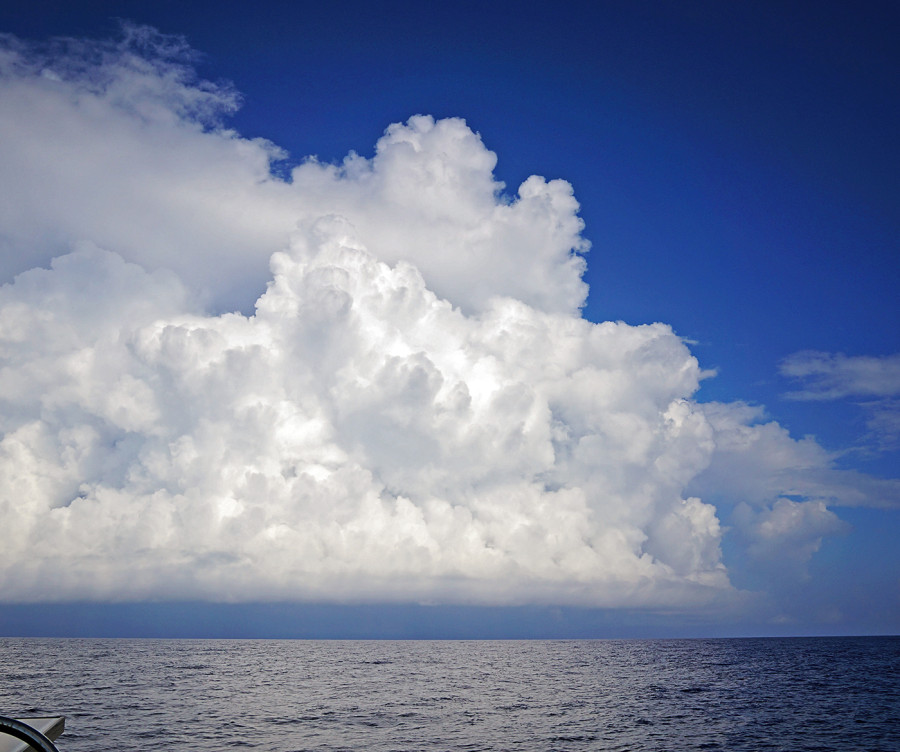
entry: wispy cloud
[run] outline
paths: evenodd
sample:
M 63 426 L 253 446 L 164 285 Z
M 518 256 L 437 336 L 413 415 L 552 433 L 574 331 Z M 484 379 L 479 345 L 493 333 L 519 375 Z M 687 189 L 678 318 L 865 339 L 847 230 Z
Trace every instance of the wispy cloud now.
M 851 397 L 892 397 L 900 395 L 900 354 L 877 357 L 871 356 L 853 356 L 815 351 L 803 351 L 792 355 L 781 362 L 779 369 L 782 374 L 801 383 L 801 389 L 785 393 L 787 398 L 799 400 L 833 400 Z
M 900 400 L 894 399 L 885 399 L 864 402 L 860 404 L 866 413 L 866 425 L 868 432 L 865 439 L 874 444 L 879 451 L 889 451 L 900 449 Z
M 900 399 L 900 354 L 881 356 L 851 356 L 814 351 L 803 351 L 788 357 L 780 365 L 780 373 L 801 383 L 801 388 L 783 395 L 789 399 L 808 401 L 830 401 L 853 398 L 864 412 L 868 432 L 863 438 L 868 451 L 889 451 L 900 447 Z

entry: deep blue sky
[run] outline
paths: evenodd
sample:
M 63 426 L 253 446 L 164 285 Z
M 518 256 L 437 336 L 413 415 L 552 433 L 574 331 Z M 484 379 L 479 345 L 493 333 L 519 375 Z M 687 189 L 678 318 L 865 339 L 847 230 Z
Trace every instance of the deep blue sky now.
M 496 173 L 511 192 L 532 173 L 572 182 L 591 245 L 586 278 L 592 288 L 584 316 L 593 321 L 666 322 L 689 341 L 702 366 L 719 372 L 700 389 L 699 400 L 742 400 L 761 405 L 797 438 L 813 433 L 824 447 L 844 454 L 838 464 L 890 479 L 900 471 L 896 443 L 876 450 L 868 436 L 860 397 L 829 401 L 792 401 L 782 395 L 797 386 L 777 371 L 781 360 L 804 349 L 882 358 L 900 350 L 900 153 L 896 141 L 900 128 L 900 6 L 894 2 L 577 2 L 536 9 L 519 3 L 429 3 L 65 2 L 37 1 L 0 7 L 0 30 L 36 40 L 54 35 L 100 37 L 114 35 L 119 17 L 184 36 L 202 55 L 197 66 L 201 77 L 231 80 L 244 99 L 231 125 L 243 135 L 265 137 L 289 151 L 293 161 L 314 153 L 323 161 L 339 160 L 352 148 L 367 157 L 386 126 L 418 113 L 463 117 L 499 157 Z M 861 599 L 897 598 L 900 563 L 894 544 L 900 529 L 896 514 L 846 508 L 840 516 L 855 526 L 853 535 L 829 541 L 813 561 L 806 598 L 831 587 L 860 588 Z M 894 610 L 857 623 L 857 630 L 890 631 Z M 567 616 L 573 632 L 596 619 Z M 16 616 L 0 618 L 0 631 L 15 631 Z M 642 633 L 629 616 L 620 630 Z M 532 623 L 552 624 L 546 613 Z M 679 635 L 691 627 L 669 625 Z

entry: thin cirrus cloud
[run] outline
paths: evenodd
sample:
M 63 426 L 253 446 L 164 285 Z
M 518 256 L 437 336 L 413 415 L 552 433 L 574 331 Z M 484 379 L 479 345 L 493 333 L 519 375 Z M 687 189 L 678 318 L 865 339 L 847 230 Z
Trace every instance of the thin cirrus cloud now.
M 792 355 L 781 362 L 779 369 L 782 374 L 800 383 L 800 388 L 783 395 L 788 399 L 803 401 L 834 401 L 851 398 L 857 400 L 864 412 L 867 432 L 862 438 L 864 451 L 890 451 L 900 446 L 900 354 L 881 356 L 847 356 L 841 353 L 831 353 L 816 351 L 803 351 Z
M 759 410 L 740 403 L 699 404 L 692 399 L 707 373 L 667 324 L 591 323 L 582 318 L 586 243 L 572 190 L 565 181 L 531 177 L 512 196 L 493 178 L 494 156 L 462 120 L 417 116 L 387 129 L 370 160 L 351 153 L 339 166 L 306 160 L 281 181 L 269 169 L 283 155 L 271 143 L 243 138 L 222 125 L 238 98 L 230 89 L 195 80 L 184 45 L 147 29 L 129 28 L 120 42 L 72 42 L 38 50 L 7 36 L 0 55 L 0 180 L 3 258 L 0 316 L 0 519 L 7 543 L 0 569 L 0 599 L 9 600 L 192 598 L 235 601 L 275 599 L 522 603 L 689 608 L 739 602 L 722 554 L 723 516 L 740 529 L 749 551 L 804 560 L 842 526 L 831 505 L 897 506 L 897 484 L 842 470 L 813 439 L 796 440 Z
M 785 397 L 798 400 L 834 400 L 850 397 L 895 397 L 900 394 L 900 354 L 879 357 L 869 356 L 847 356 L 841 353 L 830 353 L 815 351 L 806 351 L 792 354 L 780 364 L 780 371 L 784 375 L 801 382 L 801 388 L 787 393 Z

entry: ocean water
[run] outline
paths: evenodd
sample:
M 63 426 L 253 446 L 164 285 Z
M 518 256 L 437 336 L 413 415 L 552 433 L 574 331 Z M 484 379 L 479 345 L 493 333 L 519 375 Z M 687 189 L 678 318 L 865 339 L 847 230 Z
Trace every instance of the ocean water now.
M 842 638 L 555 641 L 352 641 L 0 639 L 0 715 L 66 715 L 66 733 L 56 742 L 61 752 L 204 751 L 241 748 L 287 752 L 303 750 L 536 750 L 787 750 L 900 751 L 900 638 Z

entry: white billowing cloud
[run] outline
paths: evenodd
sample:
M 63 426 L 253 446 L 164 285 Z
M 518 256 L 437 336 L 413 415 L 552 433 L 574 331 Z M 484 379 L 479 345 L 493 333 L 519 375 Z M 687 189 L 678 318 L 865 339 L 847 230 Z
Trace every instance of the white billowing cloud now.
M 276 147 L 240 137 L 216 124 L 236 103 L 232 91 L 195 81 L 180 42 L 133 28 L 121 44 L 73 43 L 44 57 L 7 38 L 0 59 L 0 237 L 5 285 L 0 286 L 0 523 L 6 545 L 0 568 L 0 599 L 147 598 L 400 600 L 687 607 L 734 598 L 722 558 L 720 510 L 729 510 L 752 547 L 793 539 L 811 553 L 820 537 L 839 531 L 829 504 L 897 504 L 897 485 L 835 470 L 832 458 L 811 439 L 797 441 L 745 405 L 698 405 L 692 399 L 704 374 L 683 341 L 664 324 L 589 323 L 577 313 L 584 300 L 582 227 L 569 184 L 530 177 L 509 200 L 493 177 L 495 158 L 462 120 L 419 117 L 387 129 L 371 161 L 352 154 L 339 166 L 306 161 L 287 183 L 269 174 Z
M 143 28 L 129 28 L 119 43 L 74 43 L 42 55 L 7 37 L 0 51 L 0 161 L 5 175 L 0 190 L 0 279 L 7 279 L 70 249 L 73 242 L 91 241 L 149 269 L 172 269 L 216 311 L 250 310 L 268 280 L 268 256 L 284 247 L 298 223 L 309 223 L 337 208 L 367 237 L 367 247 L 384 261 L 412 260 L 435 292 L 467 311 L 482 310 L 494 295 L 508 295 L 547 311 L 576 312 L 588 291 L 581 278 L 585 261 L 577 253 L 588 249 L 571 186 L 563 181 L 529 177 L 513 200 L 504 199 L 492 173 L 496 158 L 462 120 L 421 117 L 389 127 L 370 161 L 352 153 L 339 167 L 310 160 L 294 169 L 292 184 L 272 177 L 269 166 L 284 154 L 267 141 L 245 139 L 215 124 L 236 106 L 237 96 L 228 88 L 195 81 L 185 44 Z
M 0 269 L 3 280 L 70 250 L 74 242 L 89 240 L 113 249 L 149 269 L 170 268 L 197 291 L 213 296 L 213 304 L 226 308 L 242 305 L 246 289 L 262 290 L 266 281 L 265 264 L 269 254 L 285 242 L 292 223 L 284 210 L 286 187 L 269 178 L 269 163 L 277 151 L 264 142 L 241 139 L 231 132 L 206 128 L 237 106 L 231 90 L 194 82 L 184 47 L 147 30 L 132 29 L 121 43 L 71 43 L 56 54 L 41 54 L 7 39 L 0 55 L 0 158 L 4 179 L 0 187 Z M 152 57 L 141 54 L 143 47 L 151 47 Z
M 583 304 L 588 290 L 581 278 L 586 263 L 576 252 L 586 251 L 589 245 L 580 235 L 583 226 L 570 184 L 532 176 L 520 186 L 516 201 L 498 200 L 504 186 L 491 175 L 497 159 L 461 119 L 435 120 L 419 115 L 404 125 L 393 124 L 378 143 L 375 157 L 371 161 L 352 154 L 338 167 L 309 161 L 293 170 L 293 187 L 303 195 L 305 212 L 310 217 L 331 212 L 336 205 L 366 240 L 369 250 L 385 262 L 414 261 L 432 290 L 469 312 L 482 310 L 493 296 L 514 297 L 542 310 L 573 313 Z
M 714 503 L 730 528 L 743 544 L 754 565 L 780 577 L 805 576 L 807 561 L 820 547 L 824 537 L 846 533 L 849 528 L 829 507 L 834 506 L 865 506 L 900 509 L 900 481 L 873 477 L 836 467 L 837 455 L 827 452 L 811 436 L 797 441 L 777 422 L 766 421 L 763 409 L 737 402 L 728 404 L 707 403 L 696 406 L 709 421 L 716 449 L 708 466 L 687 484 L 687 491 Z
M 615 604 L 697 600 L 706 591 L 729 588 L 718 550 L 721 531 L 713 507 L 679 494 L 685 479 L 709 461 L 709 426 L 680 395 L 694 391 L 701 373 L 695 360 L 668 327 L 589 323 L 568 315 L 543 313 L 510 298 L 498 298 L 478 317 L 468 317 L 429 291 L 415 268 L 403 262 L 391 267 L 368 253 L 345 221 L 332 217 L 321 220 L 272 259 L 274 282 L 258 302 L 256 316 L 184 313 L 184 287 L 168 274 L 149 275 L 117 255 L 89 247 L 55 260 L 52 270 L 31 270 L 2 289 L 3 403 L 0 488 L 5 529 L 11 532 L 1 589 L 6 598 L 143 596 L 415 598 Z
M 780 498 L 771 506 L 757 511 L 744 503 L 738 504 L 733 519 L 738 525 L 741 533 L 748 542 L 748 552 L 765 566 L 777 569 L 781 576 L 792 575 L 806 576 L 806 564 L 814 553 L 819 550 L 825 536 L 849 532 L 849 525 L 841 520 L 821 501 L 796 501 L 786 498 Z
M 707 497 L 736 503 L 743 502 L 755 507 L 767 505 L 782 497 L 801 497 L 840 506 L 900 507 L 900 481 L 866 476 L 856 471 L 840 469 L 835 465 L 838 455 L 825 450 L 811 436 L 796 440 L 791 438 L 787 430 L 774 421 L 764 422 L 764 410 L 737 402 L 728 404 L 706 403 L 698 406 L 710 423 L 716 448 L 714 461 L 688 485 L 689 490 Z

